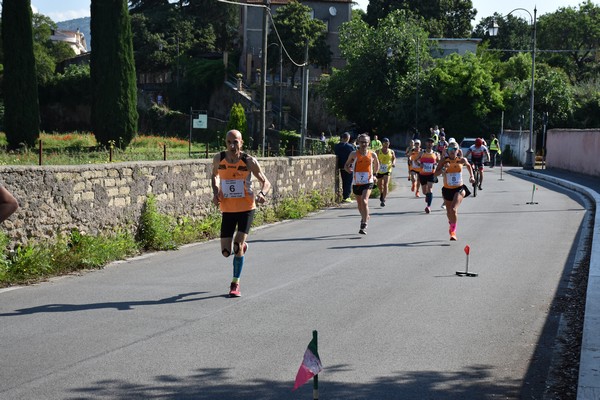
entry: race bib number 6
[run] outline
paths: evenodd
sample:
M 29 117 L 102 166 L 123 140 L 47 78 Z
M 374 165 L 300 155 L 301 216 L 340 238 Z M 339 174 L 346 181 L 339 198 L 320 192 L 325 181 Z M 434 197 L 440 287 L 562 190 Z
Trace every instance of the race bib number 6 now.
M 222 188 L 223 196 L 226 198 L 240 198 L 244 197 L 244 185 L 242 180 L 236 179 L 229 180 L 224 180 Z

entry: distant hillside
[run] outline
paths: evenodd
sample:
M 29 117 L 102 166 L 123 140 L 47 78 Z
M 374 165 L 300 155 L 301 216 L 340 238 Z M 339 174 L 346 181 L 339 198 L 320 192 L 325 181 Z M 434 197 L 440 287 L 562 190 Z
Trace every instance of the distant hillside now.
M 90 23 L 91 17 L 85 17 L 64 21 L 56 22 L 58 29 L 70 31 L 75 31 L 78 29 L 84 34 L 87 46 L 87 50 L 91 52 L 91 42 Z

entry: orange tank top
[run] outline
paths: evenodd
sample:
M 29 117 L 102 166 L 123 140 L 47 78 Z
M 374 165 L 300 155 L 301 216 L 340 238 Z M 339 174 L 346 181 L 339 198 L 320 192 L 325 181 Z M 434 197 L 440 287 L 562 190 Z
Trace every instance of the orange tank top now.
M 446 168 L 444 175 L 444 187 L 451 189 L 457 188 L 463 186 L 462 172 L 463 164 L 459 163 L 460 158 L 456 158 L 453 160 L 448 157 L 444 158 L 444 162 L 449 161 L 449 164 Z
M 371 183 L 374 181 L 373 178 L 372 163 L 374 155 L 372 151 L 368 150 L 366 155 L 362 155 L 358 150 L 356 153 L 356 160 L 354 161 L 353 172 L 353 185 L 362 185 Z
M 420 174 L 423 175 L 432 175 L 434 172 L 436 160 L 436 156 L 434 152 L 430 153 L 425 152 L 421 155 L 420 159 L 421 165 L 421 169 Z
M 419 156 L 420 150 L 414 149 L 412 149 L 410 155 L 409 154 L 410 164 L 410 170 L 413 171 L 419 172 L 421 171 L 421 167 L 417 162 L 417 160 Z
M 243 212 L 255 209 L 255 201 L 251 181 L 251 173 L 247 166 L 247 154 L 242 153 L 239 161 L 235 163 L 229 163 L 225 157 L 226 153 L 221 151 L 220 155 L 221 159 L 218 168 L 218 173 L 220 180 L 220 187 L 223 194 L 220 204 L 220 208 L 222 212 Z

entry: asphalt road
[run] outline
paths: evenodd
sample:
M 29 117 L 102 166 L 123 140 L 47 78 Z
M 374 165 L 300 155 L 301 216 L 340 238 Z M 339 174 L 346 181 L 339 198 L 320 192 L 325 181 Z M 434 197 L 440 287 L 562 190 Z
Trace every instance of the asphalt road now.
M 370 201 L 371 215 L 367 236 L 357 235 L 360 220 L 355 204 L 320 212 L 300 221 L 288 221 L 252 231 L 241 283 L 243 298 L 231 299 L 226 296 L 232 270 L 231 259 L 221 257 L 218 241 L 188 246 L 177 251 L 152 254 L 79 276 L 68 276 L 37 285 L 0 292 L 0 399 L 312 399 L 310 383 L 291 393 L 294 378 L 314 329 L 319 332 L 319 352 L 324 368 L 320 378 L 320 399 L 492 399 L 541 398 L 558 317 L 550 309 L 559 289 L 565 286 L 585 212 L 582 199 L 550 184 L 540 183 L 531 205 L 533 182 L 504 173 L 500 181 L 500 169 L 489 170 L 477 198 L 466 198 L 459 211 L 458 242 L 449 242 L 447 218 L 441 206 L 440 184 L 434 190 L 433 214 L 425 215 L 423 198 L 416 199 L 410 191 L 403 166 L 396 171 L 396 186 L 383 209 L 377 200 Z M 458 277 L 454 272 L 466 269 L 465 244 L 470 246 L 469 270 L 480 274 L 476 278 Z

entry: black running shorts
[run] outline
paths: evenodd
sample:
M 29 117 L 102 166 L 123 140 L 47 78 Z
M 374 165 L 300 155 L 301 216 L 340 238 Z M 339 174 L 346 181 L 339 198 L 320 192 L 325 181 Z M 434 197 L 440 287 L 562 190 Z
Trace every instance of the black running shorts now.
M 249 210 L 251 211 L 237 212 L 226 212 L 222 213 L 222 217 L 220 237 L 223 238 L 231 238 L 233 237 L 237 227 L 238 232 L 241 232 L 247 234 L 249 233 L 253 220 L 255 210 Z
M 464 193 L 463 198 L 468 197 L 471 193 L 466 185 L 463 185 L 463 186 L 455 188 L 450 188 L 442 187 L 442 195 L 445 201 L 453 201 L 454 199 L 455 194 L 464 190 Z
M 353 185 L 353 191 L 354 195 L 358 196 L 362 196 L 362 195 L 365 190 L 369 190 L 373 189 L 374 185 L 373 183 L 368 183 L 370 184 L 358 185 Z

